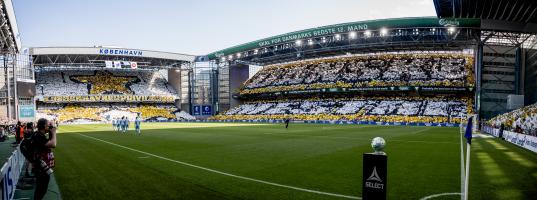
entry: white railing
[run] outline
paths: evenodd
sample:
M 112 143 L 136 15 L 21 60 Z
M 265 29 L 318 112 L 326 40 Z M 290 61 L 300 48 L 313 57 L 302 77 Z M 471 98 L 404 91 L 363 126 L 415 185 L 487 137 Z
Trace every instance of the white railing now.
M 1 171 L 2 176 L 1 181 L 2 187 L 2 200 L 11 200 L 14 196 L 17 183 L 25 162 L 26 160 L 20 151 L 18 147 L 17 148 L 8 159 L 6 163 L 2 166 Z

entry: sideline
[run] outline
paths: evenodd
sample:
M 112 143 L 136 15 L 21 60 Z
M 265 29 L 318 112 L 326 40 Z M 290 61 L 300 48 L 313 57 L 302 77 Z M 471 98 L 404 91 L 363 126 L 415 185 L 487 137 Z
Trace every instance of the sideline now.
M 256 179 L 237 175 L 232 174 L 196 165 L 184 162 L 171 159 L 146 152 L 131 148 L 110 142 L 93 137 L 82 134 L 79 135 L 95 140 L 112 145 L 118 147 L 136 152 L 157 158 L 180 164 L 199 169 L 219 174 L 236 178 L 251 181 L 265 184 L 284 188 L 296 190 L 306 192 L 324 195 L 343 198 L 352 199 L 356 199 L 361 200 L 361 197 L 338 194 L 320 191 L 291 186 L 270 182 Z

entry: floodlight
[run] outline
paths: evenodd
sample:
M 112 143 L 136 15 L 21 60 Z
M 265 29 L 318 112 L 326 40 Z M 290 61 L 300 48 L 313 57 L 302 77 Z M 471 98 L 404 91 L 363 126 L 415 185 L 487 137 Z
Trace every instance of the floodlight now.
M 349 36 L 351 39 L 355 39 L 357 35 L 357 33 L 353 31 L 354 32 L 350 32 L 349 35 Z
M 371 31 L 370 30 L 366 30 L 364 33 L 364 34 L 366 37 L 370 37 L 371 35 Z
M 455 30 L 455 27 L 449 27 L 448 29 L 448 33 L 450 33 L 450 34 L 455 32 L 456 28 Z
M 340 34 L 336 34 L 335 36 L 336 40 L 340 40 L 341 36 Z
M 295 43 L 297 46 L 301 46 L 302 44 L 302 40 L 296 40 Z
M 381 28 L 380 31 L 381 36 L 383 36 L 387 35 L 388 31 L 386 28 Z

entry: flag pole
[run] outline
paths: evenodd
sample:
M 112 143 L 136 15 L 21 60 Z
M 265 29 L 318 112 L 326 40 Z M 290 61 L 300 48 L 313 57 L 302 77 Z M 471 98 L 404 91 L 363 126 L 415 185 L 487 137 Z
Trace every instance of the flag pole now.
M 466 164 L 466 173 L 464 187 L 464 200 L 468 200 L 468 191 L 469 181 L 470 163 L 470 154 L 471 144 L 469 143 L 467 143 L 467 147 Z
M 465 133 L 465 137 L 467 140 L 467 146 L 466 165 L 466 169 L 464 187 L 464 191 L 463 196 L 464 194 L 464 200 L 467 200 L 468 198 L 469 177 L 470 163 L 470 156 L 471 144 L 473 128 L 472 129 L 473 121 L 473 117 L 471 116 L 468 120 L 467 129 L 466 127 Z
M 464 200 L 465 192 L 464 194 L 465 186 L 465 167 L 464 156 L 463 139 L 464 131 L 463 124 L 461 121 L 460 126 L 460 151 L 461 161 L 460 159 L 461 166 L 461 170 L 460 175 L 461 173 L 461 180 L 460 178 L 461 183 L 460 187 L 461 195 L 461 200 Z

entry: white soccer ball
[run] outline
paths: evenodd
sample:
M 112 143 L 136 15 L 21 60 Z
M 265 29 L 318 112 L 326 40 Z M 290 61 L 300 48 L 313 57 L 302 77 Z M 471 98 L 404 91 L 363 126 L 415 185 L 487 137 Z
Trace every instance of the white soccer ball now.
M 377 152 L 381 152 L 384 148 L 386 143 L 384 139 L 380 137 L 376 137 L 372 140 L 371 144 L 372 148 Z

